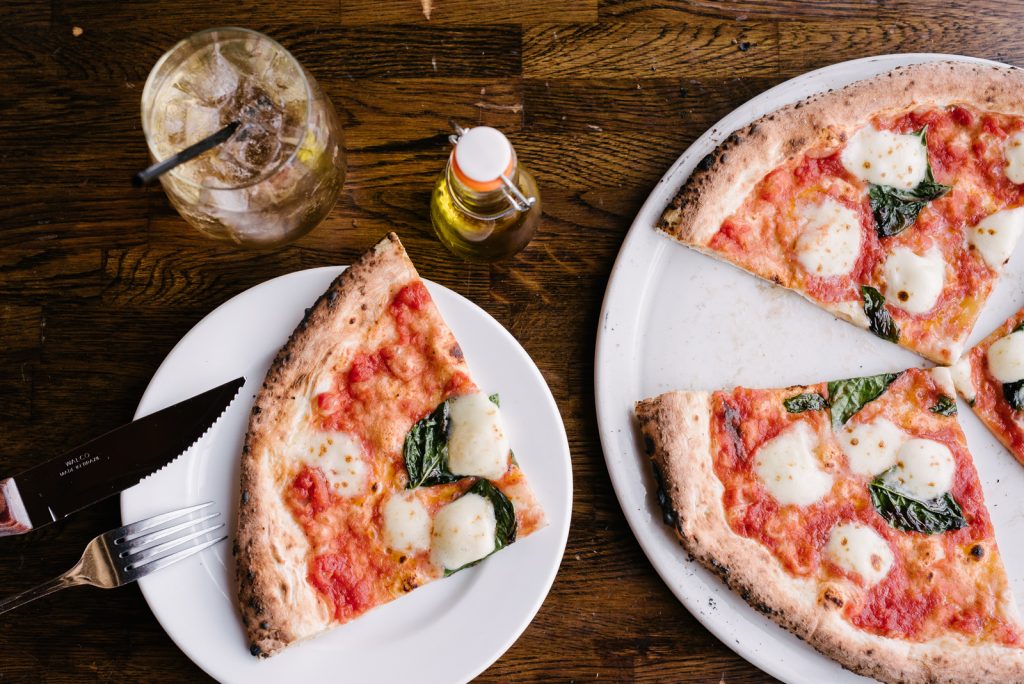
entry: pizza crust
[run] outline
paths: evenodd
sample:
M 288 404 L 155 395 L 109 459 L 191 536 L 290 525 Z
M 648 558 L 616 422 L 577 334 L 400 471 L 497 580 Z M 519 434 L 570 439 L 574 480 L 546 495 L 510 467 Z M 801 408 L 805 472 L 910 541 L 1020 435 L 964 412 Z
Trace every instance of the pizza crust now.
M 1024 650 L 995 645 L 969 645 L 952 636 L 918 644 L 879 636 L 857 630 L 840 616 L 843 600 L 841 584 L 826 586 L 820 593 L 816 582 L 792 577 L 762 544 L 734 533 L 729 526 L 722 501 L 724 487 L 713 469 L 710 436 L 710 394 L 706 392 L 672 392 L 636 403 L 636 413 L 645 445 L 664 489 L 666 513 L 683 545 L 693 557 L 719 576 L 750 605 L 853 672 L 889 682 L 907 684 L 963 684 L 989 682 L 1024 682 Z M 1005 605 L 1015 614 L 1012 596 L 997 597 Z
M 816 148 L 836 148 L 846 142 L 850 135 L 879 113 L 905 110 L 918 106 L 945 106 L 960 103 L 1010 115 L 1024 115 L 1024 99 L 1020 95 L 1024 82 L 1024 70 L 1014 67 L 1002 67 L 962 62 L 947 61 L 911 65 L 835 90 L 827 91 L 770 113 L 734 132 L 713 151 L 700 161 L 661 218 L 658 228 L 679 241 L 694 247 L 705 246 L 718 231 L 723 221 L 735 211 L 762 178 L 790 158 Z
M 318 371 L 334 367 L 339 356 L 347 346 L 361 342 L 367 331 L 388 307 L 394 291 L 418 277 L 397 236 L 392 232 L 341 274 L 312 306 L 275 359 L 254 402 L 241 460 L 241 493 L 235 553 L 240 607 L 252 654 L 266 658 L 290 644 L 323 631 L 332 624 L 331 609 L 306 579 L 310 547 L 305 535 L 282 500 L 278 480 L 281 456 L 295 430 L 304 426 L 320 380 Z

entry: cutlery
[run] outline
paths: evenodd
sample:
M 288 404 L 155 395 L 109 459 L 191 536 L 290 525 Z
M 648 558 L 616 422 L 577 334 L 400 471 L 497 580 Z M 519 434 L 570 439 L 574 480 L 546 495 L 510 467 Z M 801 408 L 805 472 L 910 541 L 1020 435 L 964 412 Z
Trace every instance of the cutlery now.
M 83 508 L 134 485 L 144 478 L 170 463 L 194 444 L 220 418 L 246 380 L 243 376 L 113 430 L 62 455 L 37 465 L 15 476 L 0 481 L 0 537 L 25 533 L 61 519 Z
M 108 589 L 122 586 L 193 555 L 226 539 L 227 535 L 216 533 L 224 528 L 224 522 L 214 522 L 220 513 L 197 515 L 214 502 L 207 502 L 148 518 L 104 533 L 90 541 L 78 563 L 62 575 L 31 589 L 0 601 L 0 614 L 65 588 L 87 584 L 97 587 Z

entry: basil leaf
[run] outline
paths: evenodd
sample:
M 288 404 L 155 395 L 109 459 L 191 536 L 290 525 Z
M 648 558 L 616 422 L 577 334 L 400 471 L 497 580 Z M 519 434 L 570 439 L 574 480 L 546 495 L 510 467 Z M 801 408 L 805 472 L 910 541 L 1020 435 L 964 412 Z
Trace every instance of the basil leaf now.
M 828 401 L 820 394 L 816 393 L 802 393 L 786 399 L 782 402 L 789 413 L 799 413 L 810 410 L 823 410 L 829 407 Z
M 868 486 L 872 502 L 876 510 L 885 520 L 891 526 L 902 531 L 910 531 L 928 534 L 935 534 L 963 528 L 967 524 L 960 507 L 949 493 L 926 501 L 919 500 L 909 496 L 889 484 L 889 476 L 896 467 L 894 466 L 874 479 Z
M 488 396 L 489 400 L 494 404 L 500 408 L 500 397 L 498 393 L 495 393 Z
M 472 493 L 482 496 L 490 501 L 494 509 L 496 522 L 495 547 L 492 554 L 511 544 L 515 541 L 517 533 L 517 522 L 513 505 L 503 493 L 489 481 L 485 479 L 479 479 L 465 494 Z M 484 558 L 477 560 L 455 569 L 445 569 L 444 574 L 446 576 L 477 564 Z
M 1015 328 L 1012 332 L 1019 332 L 1024 331 L 1024 322 L 1023 322 Z
M 930 411 L 934 413 L 946 416 L 953 416 L 957 414 L 957 407 L 955 399 L 943 394 L 939 396 L 936 404 L 930 408 Z
M 883 185 L 871 185 L 869 189 L 869 201 L 875 221 L 877 234 L 881 238 L 891 237 L 899 234 L 915 223 L 921 210 L 931 201 L 940 198 L 951 190 L 951 186 L 940 184 L 935 181 L 930 164 L 927 160 L 925 178 L 914 188 L 906 190 Z M 916 133 L 927 152 L 926 127 Z
M 876 289 L 869 286 L 860 286 L 863 300 L 863 309 L 869 321 L 869 329 L 880 338 L 896 343 L 899 339 L 899 329 L 885 305 L 884 296 Z
M 453 482 L 460 479 L 448 471 L 448 436 L 450 424 L 448 401 L 444 401 L 430 414 L 416 423 L 406 436 L 403 446 L 403 452 L 408 478 L 407 489 Z
M 1006 400 L 1014 410 L 1024 410 L 1024 379 L 1010 383 L 1003 383 L 1003 393 Z
M 838 431 L 849 419 L 866 404 L 881 395 L 899 375 L 897 372 L 872 376 L 834 381 L 828 383 L 828 397 L 831 407 L 833 428 Z

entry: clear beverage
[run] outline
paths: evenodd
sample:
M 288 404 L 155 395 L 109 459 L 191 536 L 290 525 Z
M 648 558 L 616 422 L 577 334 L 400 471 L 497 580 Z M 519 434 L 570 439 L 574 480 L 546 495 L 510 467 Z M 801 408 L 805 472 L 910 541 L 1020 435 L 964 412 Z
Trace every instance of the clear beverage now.
M 330 212 L 341 189 L 346 171 L 341 127 L 331 103 L 310 74 L 278 42 L 251 30 L 227 28 L 202 31 L 180 42 L 160 59 L 149 75 L 142 97 L 142 123 L 152 159 L 160 161 L 208 136 L 235 120 L 241 124 L 231 138 L 212 150 L 165 173 L 160 179 L 171 203 L 190 224 L 208 236 L 247 247 L 268 247 L 287 243 L 309 232 Z

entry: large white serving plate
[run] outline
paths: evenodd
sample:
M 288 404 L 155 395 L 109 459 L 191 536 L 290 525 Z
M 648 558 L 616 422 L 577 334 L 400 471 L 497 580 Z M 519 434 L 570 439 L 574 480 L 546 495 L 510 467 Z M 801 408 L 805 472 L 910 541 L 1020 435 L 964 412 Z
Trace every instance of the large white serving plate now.
M 231 543 L 226 542 L 138 582 L 155 616 L 177 645 L 201 668 L 220 681 L 250 684 L 309 681 L 462 683 L 479 674 L 511 646 L 538 611 L 555 577 L 567 540 L 571 512 L 572 480 L 568 443 L 557 406 L 541 374 L 518 342 L 496 321 L 468 299 L 429 281 L 427 287 L 462 347 L 477 383 L 486 392 L 499 392 L 516 456 L 546 513 L 549 525 L 473 568 L 421 588 L 346 625 L 262 662 L 250 655 L 237 606 Z M 172 464 L 121 495 L 122 515 L 125 523 L 198 502 L 213 501 L 224 516 L 233 539 L 239 492 L 239 457 L 251 404 L 273 357 L 309 307 L 343 268 L 329 267 L 298 272 L 263 283 L 231 299 L 203 319 L 174 348 L 154 376 L 139 405 L 136 419 L 242 374 L 248 381 L 222 419 L 189 451 Z
M 683 551 L 672 531 L 662 523 L 652 473 L 633 418 L 634 401 L 675 389 L 716 389 L 738 385 L 757 387 L 787 386 L 928 365 L 915 355 L 837 319 L 798 296 L 673 242 L 653 230 L 658 218 L 697 163 L 734 130 L 775 109 L 808 96 L 908 64 L 947 59 L 985 62 L 972 58 L 932 54 L 907 54 L 875 57 L 836 64 L 787 81 L 740 106 L 693 143 L 664 175 L 638 214 L 618 255 L 603 302 L 595 360 L 596 403 L 602 444 L 615 491 L 634 534 L 662 579 L 695 617 L 728 646 L 759 668 L 791 684 L 868 681 L 847 671 L 756 612 Z M 996 441 L 961 400 L 959 415 L 979 472 L 1018 603 L 1024 596 L 1024 544 L 1024 469 Z M 1017 250 L 978 322 L 972 345 L 1024 304 L 1024 249 Z

